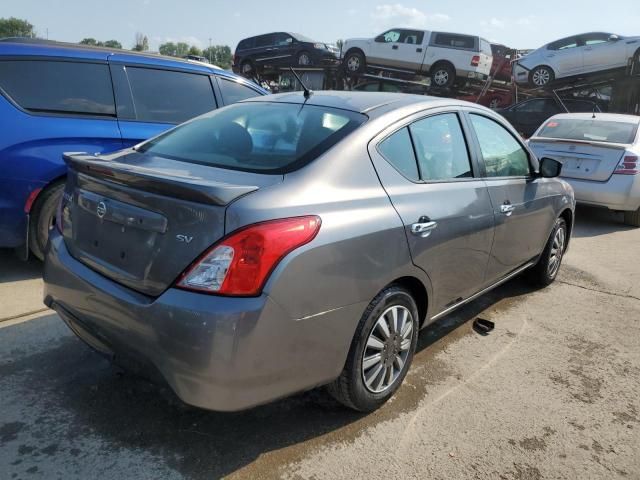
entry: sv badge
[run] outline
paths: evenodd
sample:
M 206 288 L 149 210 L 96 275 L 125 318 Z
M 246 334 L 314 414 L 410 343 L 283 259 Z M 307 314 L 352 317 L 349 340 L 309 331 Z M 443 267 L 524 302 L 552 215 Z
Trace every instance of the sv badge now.
M 178 234 L 177 236 L 176 234 L 176 239 L 180 242 L 189 244 L 193 239 L 193 236 L 184 235 L 182 234 Z

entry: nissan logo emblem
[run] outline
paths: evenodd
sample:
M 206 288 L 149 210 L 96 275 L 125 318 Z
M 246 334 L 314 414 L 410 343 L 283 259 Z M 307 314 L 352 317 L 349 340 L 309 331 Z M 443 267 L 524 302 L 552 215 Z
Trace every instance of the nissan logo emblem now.
M 97 206 L 96 211 L 98 217 L 102 219 L 105 216 L 107 209 L 106 205 L 104 201 L 100 201 Z

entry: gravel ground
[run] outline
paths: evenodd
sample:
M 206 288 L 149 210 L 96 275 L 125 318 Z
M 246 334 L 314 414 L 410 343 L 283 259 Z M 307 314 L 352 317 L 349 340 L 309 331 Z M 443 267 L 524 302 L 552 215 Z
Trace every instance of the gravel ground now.
M 637 255 L 640 229 L 625 228 L 615 214 L 580 208 L 574 238 L 558 281 L 547 289 L 534 291 L 522 279 L 510 282 L 422 332 L 414 364 L 400 392 L 381 410 L 366 416 L 341 409 L 321 391 L 310 392 L 242 413 L 224 414 L 190 409 L 180 404 L 169 391 L 116 370 L 71 335 L 56 315 L 42 310 L 38 263 L 16 263 L 7 252 L 0 253 L 0 346 L 0 478 L 161 478 L 174 479 L 247 478 L 329 479 L 346 478 L 490 478 L 511 479 L 640 478 L 640 262 Z M 496 329 L 483 338 L 471 330 L 471 320 L 479 316 L 496 322 Z

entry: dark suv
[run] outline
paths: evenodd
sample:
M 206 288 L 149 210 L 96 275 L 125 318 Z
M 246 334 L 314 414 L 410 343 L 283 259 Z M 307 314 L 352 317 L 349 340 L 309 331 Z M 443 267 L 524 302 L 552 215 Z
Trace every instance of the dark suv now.
M 266 67 L 283 67 L 296 66 L 305 67 L 335 64 L 339 62 L 339 50 L 336 46 L 316 41 L 302 35 L 294 33 L 276 32 L 247 38 L 239 42 L 234 55 L 233 71 L 250 77 Z
M 229 72 L 199 63 L 157 55 L 36 40 L 9 39 L 0 41 L 0 185 L 0 248 L 26 246 L 41 259 L 62 191 L 66 173 L 62 152 L 106 153 L 129 147 L 198 115 L 243 99 L 268 93 L 254 84 Z

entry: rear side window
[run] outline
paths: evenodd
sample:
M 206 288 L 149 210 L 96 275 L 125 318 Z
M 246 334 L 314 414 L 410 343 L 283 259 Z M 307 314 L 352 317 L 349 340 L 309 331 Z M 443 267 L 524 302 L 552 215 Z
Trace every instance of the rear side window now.
M 433 45 L 441 46 L 446 47 L 468 49 L 475 49 L 476 47 L 475 38 L 471 36 L 447 33 L 436 33 L 434 38 Z
M 464 136 L 458 118 L 456 114 L 450 113 L 433 116 L 414 122 L 410 127 L 417 158 L 422 179 L 426 181 L 435 181 L 465 178 L 473 176 L 469 157 Z
M 629 144 L 633 143 L 638 127 L 637 123 L 609 121 L 600 120 L 596 119 L 550 119 L 544 126 L 537 135 L 540 137 L 600 142 Z
M 127 67 L 127 71 L 135 106 L 136 118 L 143 121 L 167 123 L 179 123 L 207 112 L 216 108 L 212 87 L 208 76 L 181 72 L 146 68 Z
M 415 155 L 407 126 L 389 136 L 379 144 L 379 151 L 385 158 L 391 164 L 401 173 L 410 180 L 415 181 L 419 181 L 419 175 Z
M 471 114 L 470 118 L 479 143 L 486 170 L 486 176 L 492 177 L 527 176 L 530 174 L 530 170 L 528 160 L 528 156 L 524 149 L 504 127 L 496 122 L 480 115 Z
M 38 112 L 115 116 L 115 109 L 112 85 L 108 66 L 104 64 L 58 61 L 22 60 L 0 61 L 0 86 L 18 105 L 27 110 Z
M 245 99 L 254 97 L 260 95 L 257 91 L 238 82 L 219 77 L 219 85 L 223 100 L 226 105 L 238 102 Z
M 143 144 L 138 150 L 186 162 L 242 171 L 282 174 L 301 167 L 323 153 L 367 120 L 365 115 L 342 110 L 309 105 L 263 102 L 246 102 L 219 109 L 197 118 Z
M 239 43 L 236 49 L 237 50 L 243 50 L 248 49 L 253 47 L 254 39 L 255 38 L 249 38 L 241 41 Z

